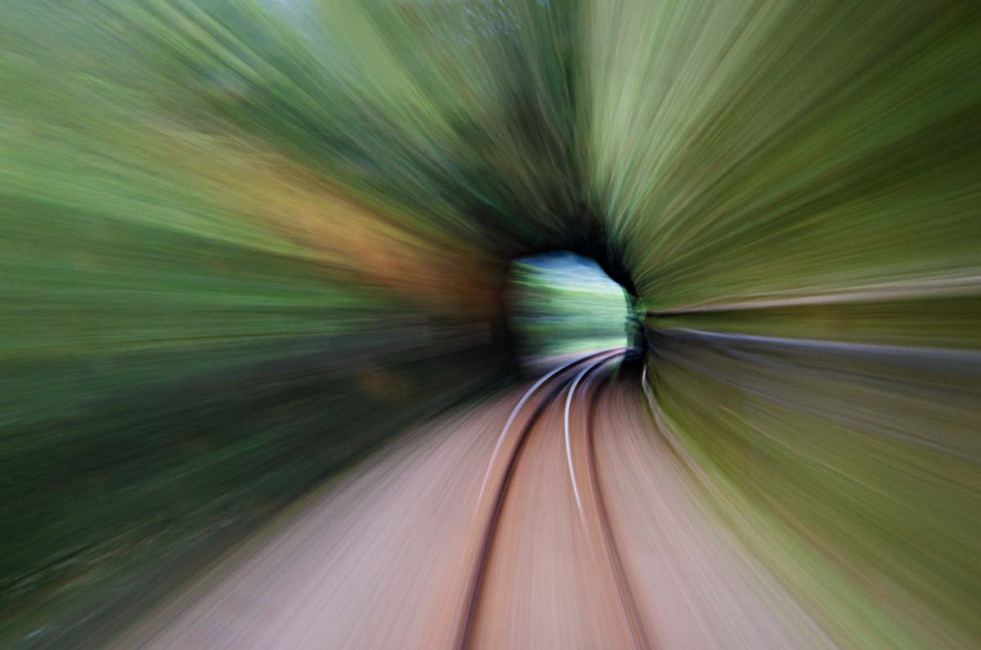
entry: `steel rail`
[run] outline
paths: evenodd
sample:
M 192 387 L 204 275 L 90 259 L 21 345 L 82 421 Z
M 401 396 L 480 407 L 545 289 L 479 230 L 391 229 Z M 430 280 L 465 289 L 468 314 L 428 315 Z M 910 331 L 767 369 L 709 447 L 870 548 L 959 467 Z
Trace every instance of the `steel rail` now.
M 467 600 L 458 625 L 456 648 L 466 650 L 471 645 L 481 591 L 506 496 L 513 477 L 518 459 L 532 430 L 544 412 L 564 390 L 572 377 L 561 377 L 562 372 L 568 372 L 576 366 L 599 357 L 601 363 L 624 354 L 628 348 L 614 348 L 584 356 L 551 371 L 537 381 L 524 395 L 512 411 L 498 440 L 486 473 L 478 502 L 479 509 L 491 473 L 504 442 L 519 413 L 533 395 L 548 382 L 558 377 L 556 384 L 536 407 L 522 428 L 508 458 L 503 478 L 497 488 L 492 509 L 481 536 L 480 549 L 469 583 Z

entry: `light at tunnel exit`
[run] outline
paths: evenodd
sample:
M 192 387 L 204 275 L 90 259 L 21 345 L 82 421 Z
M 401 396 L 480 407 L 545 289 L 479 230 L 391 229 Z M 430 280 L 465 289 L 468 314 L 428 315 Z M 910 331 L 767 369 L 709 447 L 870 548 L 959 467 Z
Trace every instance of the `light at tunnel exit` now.
M 561 251 L 518 258 L 512 262 L 507 289 L 508 310 L 519 353 L 526 360 L 547 356 L 568 354 L 628 345 L 628 335 L 636 326 L 636 301 L 592 260 L 569 252 Z

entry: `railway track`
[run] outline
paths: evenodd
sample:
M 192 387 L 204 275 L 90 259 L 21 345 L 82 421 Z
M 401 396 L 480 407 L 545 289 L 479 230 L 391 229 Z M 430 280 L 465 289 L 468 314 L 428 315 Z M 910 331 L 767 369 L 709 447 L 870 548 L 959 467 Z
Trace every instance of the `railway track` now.
M 562 408 L 563 438 L 569 486 L 584 538 L 605 565 L 605 580 L 612 586 L 625 637 L 634 649 L 652 648 L 638 611 L 611 527 L 603 497 L 593 449 L 592 423 L 595 399 L 612 374 L 608 370 L 629 351 L 624 348 L 616 348 L 581 357 L 544 375 L 522 397 L 512 411 L 499 437 L 485 475 L 478 500 L 478 515 L 485 523 L 478 543 L 479 547 L 469 583 L 468 596 L 461 611 L 455 648 L 466 649 L 474 647 L 479 619 L 485 604 L 489 568 L 516 475 L 523 470 L 519 468 L 522 455 L 532 437 L 549 435 L 549 424 L 543 417 L 549 409 Z

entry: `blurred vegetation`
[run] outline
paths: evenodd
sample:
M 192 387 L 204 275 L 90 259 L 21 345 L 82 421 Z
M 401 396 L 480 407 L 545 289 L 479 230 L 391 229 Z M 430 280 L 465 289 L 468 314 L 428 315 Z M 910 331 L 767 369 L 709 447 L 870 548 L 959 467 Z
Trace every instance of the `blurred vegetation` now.
M 807 349 L 772 343 L 721 341 L 711 343 L 663 333 L 654 352 L 659 401 L 678 441 L 696 459 L 721 514 L 840 643 L 848 647 L 969 648 L 979 633 L 976 608 L 980 594 L 976 580 L 979 520 L 977 467 L 981 364 L 976 356 L 879 353 L 858 356 L 846 349 Z
M 0 526 L 0 638 L 10 642 L 30 635 L 31 645 L 82 645 L 86 632 L 119 618 L 119 609 L 156 593 L 217 541 L 227 544 L 291 498 L 321 481 L 412 422 L 486 387 L 503 374 L 502 352 L 490 337 L 494 297 L 489 255 L 440 229 L 402 203 L 351 181 L 341 192 L 326 153 L 319 168 L 283 137 L 292 129 L 286 106 L 305 100 L 300 92 L 284 99 L 269 68 L 256 81 L 253 110 L 278 107 L 250 116 L 225 65 L 261 46 L 285 53 L 301 34 L 282 40 L 288 17 L 268 15 L 259 4 L 93 3 L 6 4 L 2 10 L 4 92 L 0 125 L 0 302 L 0 371 L 4 380 L 0 400 Z M 223 30 L 228 19 L 255 42 L 223 44 L 201 30 Z M 317 115 L 311 121 L 336 126 L 336 116 Z M 334 144 L 320 140 L 321 152 L 337 152 Z M 309 132 L 296 142 L 319 141 Z
M 503 292 L 511 259 L 549 249 L 586 254 L 654 311 L 651 371 L 657 398 L 683 444 L 729 496 L 718 510 L 801 600 L 816 607 L 824 632 L 852 647 L 976 647 L 981 583 L 976 384 L 981 217 L 981 10 L 967 0 L 684 2 L 513 0 L 364 0 L 45 0 L 0 6 L 0 466 L 0 638 L 56 645 L 145 589 L 156 579 L 148 567 L 168 566 L 240 522 L 254 521 L 403 427 L 494 378 L 511 362 Z M 691 330 L 915 348 L 918 352 L 852 357 L 698 338 Z M 583 313 L 583 294 L 550 286 L 534 271 L 516 265 L 518 286 L 552 314 Z M 563 341 L 602 329 L 560 317 L 555 323 L 521 319 L 531 341 Z

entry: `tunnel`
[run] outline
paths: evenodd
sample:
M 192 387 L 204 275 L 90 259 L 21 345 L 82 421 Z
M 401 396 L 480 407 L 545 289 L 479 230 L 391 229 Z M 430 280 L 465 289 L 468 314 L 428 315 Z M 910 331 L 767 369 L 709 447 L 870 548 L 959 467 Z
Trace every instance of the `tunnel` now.
M 4 93 L 0 106 L 0 647 L 371 648 L 973 648 L 981 646 L 981 540 L 978 426 L 981 416 L 981 129 L 981 13 L 970 1 L 648 3 L 641 0 L 199 0 L 6 3 L 0 10 Z M 572 265 L 603 277 L 556 282 L 548 273 Z

